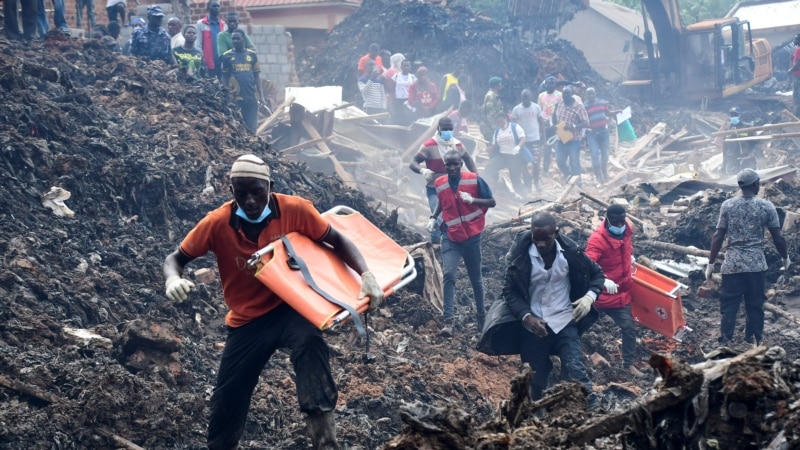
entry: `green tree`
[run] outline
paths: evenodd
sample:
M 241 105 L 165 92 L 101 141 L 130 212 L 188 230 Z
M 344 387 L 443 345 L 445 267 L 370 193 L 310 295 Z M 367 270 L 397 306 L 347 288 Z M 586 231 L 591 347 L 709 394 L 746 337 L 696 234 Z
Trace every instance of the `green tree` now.
M 724 17 L 732 7 L 736 4 L 737 0 L 678 0 L 681 15 L 684 23 L 689 24 L 708 19 Z M 637 10 L 641 9 L 641 4 L 640 0 L 610 0 L 616 3 Z
M 508 0 L 456 0 L 461 4 L 468 6 L 474 11 L 488 16 L 501 24 L 506 24 L 508 21 L 508 16 L 507 12 L 508 8 Z

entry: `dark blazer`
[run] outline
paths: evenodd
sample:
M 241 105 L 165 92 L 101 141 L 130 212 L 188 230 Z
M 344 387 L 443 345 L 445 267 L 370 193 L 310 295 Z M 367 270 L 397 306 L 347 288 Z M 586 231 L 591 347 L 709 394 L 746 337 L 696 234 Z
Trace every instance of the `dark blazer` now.
M 491 306 L 487 316 L 487 321 L 477 348 L 480 351 L 491 355 L 519 353 L 519 332 L 528 333 L 522 326 L 522 319 L 530 310 L 529 288 L 532 266 L 528 252 L 532 243 L 532 236 L 530 230 L 525 230 L 518 233 L 508 255 L 509 265 L 506 270 L 502 296 Z M 600 266 L 585 255 L 575 242 L 564 236 L 558 235 L 557 240 L 562 248 L 569 267 L 570 288 L 569 299 L 574 301 L 591 291 L 599 295 L 603 288 L 605 278 Z M 589 314 L 578 322 L 579 333 L 584 333 L 598 318 L 597 312 L 593 306 Z

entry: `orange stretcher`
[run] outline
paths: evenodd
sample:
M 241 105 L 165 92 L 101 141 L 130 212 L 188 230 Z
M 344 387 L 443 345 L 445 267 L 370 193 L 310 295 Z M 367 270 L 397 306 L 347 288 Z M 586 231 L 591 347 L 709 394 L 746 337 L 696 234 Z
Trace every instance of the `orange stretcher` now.
M 255 277 L 321 330 L 330 328 L 352 318 L 360 334 L 365 334 L 365 329 L 358 315 L 368 309 L 369 299 L 358 300 L 362 278 L 344 263 L 328 245 L 316 242 L 294 231 L 254 253 L 248 263 L 257 268 Z M 356 245 L 387 297 L 417 277 L 414 261 L 406 251 L 358 212 L 346 206 L 337 206 L 322 214 L 332 226 Z
M 676 340 L 680 342 L 686 332 L 691 331 L 691 328 L 687 327 L 682 308 L 680 289 L 683 285 L 676 281 L 642 265 L 635 263 L 632 276 L 634 282 L 631 289 L 632 302 L 631 311 L 634 319 L 641 325 L 665 336 Z

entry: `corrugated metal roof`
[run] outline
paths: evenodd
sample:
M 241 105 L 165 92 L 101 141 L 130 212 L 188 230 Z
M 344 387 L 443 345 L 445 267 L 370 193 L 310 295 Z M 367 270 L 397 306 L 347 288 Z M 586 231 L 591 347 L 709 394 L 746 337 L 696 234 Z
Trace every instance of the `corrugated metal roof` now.
M 600 0 L 590 0 L 589 8 L 597 12 L 631 33 L 635 33 L 639 38 L 643 38 L 644 34 L 644 25 L 642 16 L 640 12 L 608 1 Z M 654 30 L 652 23 L 649 21 L 650 30 Z M 656 42 L 656 36 L 653 32 L 653 41 Z
M 791 0 L 789 1 L 778 1 L 762 3 L 748 2 L 743 2 L 738 7 L 733 9 L 728 15 L 730 17 L 737 17 L 741 20 L 745 20 L 749 21 L 753 30 L 758 30 L 791 26 L 797 26 L 800 15 L 800 0 Z
M 361 0 L 237 0 L 236 2 L 237 6 L 242 6 L 246 8 L 286 7 L 293 6 L 335 6 L 340 4 L 351 6 L 355 5 L 357 6 L 361 4 Z

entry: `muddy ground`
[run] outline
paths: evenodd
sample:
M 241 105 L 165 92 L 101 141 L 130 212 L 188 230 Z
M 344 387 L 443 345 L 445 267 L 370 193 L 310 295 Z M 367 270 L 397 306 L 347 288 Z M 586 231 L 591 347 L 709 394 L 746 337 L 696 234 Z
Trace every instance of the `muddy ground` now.
M 229 165 L 241 153 L 255 153 L 271 163 L 277 191 L 307 197 L 322 211 L 340 203 L 357 209 L 401 244 L 412 244 L 425 238 L 396 225 L 396 217 L 378 214 L 369 199 L 336 181 L 281 160 L 263 140 L 248 136 L 216 82 L 180 87 L 175 74 L 158 63 L 147 63 L 106 52 L 97 42 L 49 36 L 45 41 L 25 44 L 0 40 L 0 254 L 0 374 L 6 382 L 0 390 L 0 448 L 125 448 L 122 438 L 145 448 L 203 448 L 208 406 L 224 336 L 220 282 L 199 286 L 186 303 L 173 304 L 163 296 L 162 260 L 205 213 L 228 199 L 226 176 Z M 332 369 L 340 390 L 337 412 L 340 441 L 348 449 L 411 448 L 571 448 L 570 432 L 590 418 L 583 410 L 583 394 L 573 386 L 556 388 L 565 398 L 542 418 L 526 415 L 514 426 L 502 417 L 500 403 L 513 397 L 511 380 L 520 374 L 518 357 L 489 357 L 474 351 L 478 336 L 465 275 L 457 293 L 459 325 L 452 339 L 439 336 L 438 314 L 412 287 L 388 299 L 386 306 L 371 320 L 373 364 L 361 363 L 365 342 L 353 342 L 348 326 L 327 336 L 333 350 Z M 768 312 L 765 338 L 769 344 L 782 346 L 786 357 L 761 360 L 743 374 L 745 381 L 715 388 L 711 404 L 717 406 L 729 396 L 739 396 L 746 412 L 732 417 L 715 409 L 696 439 L 717 443 L 718 448 L 763 448 L 782 428 L 790 432 L 791 448 L 799 447 L 797 406 L 799 345 L 797 327 Z M 586 363 L 607 410 L 593 415 L 602 419 L 653 387 L 655 376 L 645 363 L 655 350 L 689 363 L 705 361 L 703 354 L 716 348 L 718 307 L 715 298 L 695 297 L 699 272 L 682 281 L 691 286 L 683 300 L 692 330 L 682 344 L 642 329 L 639 356 L 647 378 L 633 379 L 620 369 L 619 339 L 606 318 L 584 337 L 584 353 L 601 355 L 610 365 Z M 241 447 L 297 450 L 309 447 L 294 393 L 293 377 L 287 354 L 277 353 L 264 371 L 253 400 Z M 705 249 L 723 193 L 660 230 L 678 243 L 692 239 Z M 641 417 L 626 436 L 616 434 L 596 440 L 589 448 L 657 448 L 648 432 L 665 442 L 680 442 L 672 427 L 659 429 L 660 421 Z M 500 293 L 504 258 L 511 236 L 505 233 L 484 243 L 484 272 L 489 304 Z M 58 217 L 42 206 L 41 195 L 55 186 L 68 190 L 74 217 Z M 779 185 L 780 207 L 796 209 L 800 196 L 797 185 Z M 81 340 L 67 333 L 66 328 L 88 329 L 107 340 Z M 415 432 L 413 417 L 435 424 L 441 432 Z M 212 256 L 192 262 L 191 269 L 216 268 Z M 676 256 L 650 249 L 650 258 Z M 790 238 L 792 255 L 798 252 L 797 235 Z M 671 411 L 664 420 L 684 416 L 686 411 Z M 773 271 L 778 265 L 773 251 L 768 257 Z

